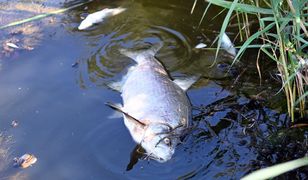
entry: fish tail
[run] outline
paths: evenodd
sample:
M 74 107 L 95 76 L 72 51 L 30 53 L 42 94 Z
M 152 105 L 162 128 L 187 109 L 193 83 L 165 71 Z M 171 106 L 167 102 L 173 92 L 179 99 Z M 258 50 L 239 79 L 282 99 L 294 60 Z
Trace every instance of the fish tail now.
M 149 55 L 154 56 L 155 56 L 155 55 L 163 46 L 163 42 L 160 41 L 159 43 L 155 44 L 150 48 L 145 50 L 141 50 L 133 51 L 126 49 L 121 49 L 119 50 L 121 54 L 130 58 L 136 61 L 137 62 L 138 62 L 140 58 L 138 57 L 145 57 Z
M 125 11 L 126 9 L 127 8 L 119 7 L 114 9 L 113 8 L 112 14 L 113 16 L 121 13 Z

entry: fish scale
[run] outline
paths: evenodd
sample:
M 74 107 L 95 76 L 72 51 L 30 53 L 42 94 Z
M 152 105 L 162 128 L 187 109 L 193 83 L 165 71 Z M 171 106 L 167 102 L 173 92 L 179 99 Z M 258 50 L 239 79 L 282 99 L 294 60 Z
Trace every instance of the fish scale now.
M 180 109 L 183 111 L 190 108 L 188 99 L 182 89 L 172 82 L 170 78 L 166 75 L 155 71 L 153 67 L 159 68 L 167 74 L 163 68 L 160 64 L 151 62 L 146 68 L 142 67 L 145 65 L 137 65 L 132 72 L 129 73 L 125 83 L 122 89 L 122 93 L 124 108 L 127 112 L 141 121 L 146 120 L 152 118 L 151 123 L 156 121 L 160 122 L 165 121 L 174 127 L 181 123 L 178 119 L 184 118 L 188 119 L 187 114 L 188 112 L 183 114 L 176 112 Z M 142 99 L 139 109 L 139 105 L 135 106 L 130 106 L 132 101 L 134 105 L 138 100 L 138 96 Z M 142 94 L 146 95 L 140 97 Z M 152 119 L 154 115 L 156 118 Z M 155 59 L 152 61 L 156 61 Z M 183 102 L 185 103 L 178 103 Z

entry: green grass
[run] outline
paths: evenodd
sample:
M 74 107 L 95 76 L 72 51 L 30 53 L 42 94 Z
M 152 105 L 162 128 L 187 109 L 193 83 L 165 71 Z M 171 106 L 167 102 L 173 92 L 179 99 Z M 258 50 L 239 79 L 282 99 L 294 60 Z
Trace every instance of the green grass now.
M 264 179 L 268 179 L 273 178 L 277 176 L 287 172 L 303 166 L 307 166 L 308 164 L 308 157 L 303 157 L 305 158 L 302 158 L 279 164 L 273 166 L 258 170 L 247 175 L 240 180 L 249 180 Z
M 287 105 L 288 113 L 292 121 L 295 122 L 295 112 L 298 112 L 303 118 L 305 111 L 308 94 L 307 88 L 308 82 L 308 57 L 307 53 L 308 49 L 308 34 L 307 29 L 308 23 L 308 0 L 288 0 L 284 1 L 278 0 L 259 0 L 253 1 L 235 0 L 231 1 L 217 0 L 207 0 L 208 4 L 205 11 L 209 10 L 209 6 L 214 5 L 222 7 L 228 11 L 222 24 L 219 37 L 217 53 L 219 50 L 222 35 L 226 30 L 233 14 L 236 18 L 238 25 L 240 39 L 243 40 L 243 44 L 241 45 L 237 54 L 234 59 L 232 64 L 236 63 L 240 58 L 247 48 L 255 48 L 266 55 L 268 59 L 274 61 L 277 65 L 277 70 L 279 71 L 281 79 L 281 91 L 283 91 L 287 100 Z M 244 179 L 269 179 L 291 170 L 308 165 L 307 157 L 276 165 L 256 171 L 242 178 Z M 249 19 L 258 19 L 259 30 L 251 35 L 252 30 L 248 27 Z M 259 67 L 259 62 L 256 58 L 260 79 L 261 75 Z M 194 1 L 195 7 L 197 0 Z
M 298 112 L 301 116 L 305 116 L 306 100 L 308 95 L 307 91 L 308 79 L 308 61 L 307 50 L 308 44 L 307 40 L 308 36 L 307 28 L 308 10 L 308 0 L 288 0 L 284 1 L 278 0 L 258 0 L 254 1 L 248 0 L 235 0 L 231 1 L 219 0 L 205 0 L 209 3 L 204 12 L 204 15 L 211 5 L 219 6 L 227 10 L 227 13 L 221 27 L 217 48 L 216 57 L 220 47 L 222 35 L 227 29 L 233 15 L 237 21 L 238 25 L 240 39 L 244 41 L 234 59 L 233 64 L 237 62 L 244 53 L 246 49 L 253 47 L 258 49 L 266 55 L 277 64 L 277 69 L 281 77 L 281 83 L 283 91 L 287 100 L 287 105 L 288 113 L 293 122 L 295 119 L 294 112 Z M 256 18 L 258 21 L 259 30 L 253 34 L 250 33 L 254 31 L 249 28 L 249 21 Z M 193 5 L 192 12 L 198 2 L 195 0 Z

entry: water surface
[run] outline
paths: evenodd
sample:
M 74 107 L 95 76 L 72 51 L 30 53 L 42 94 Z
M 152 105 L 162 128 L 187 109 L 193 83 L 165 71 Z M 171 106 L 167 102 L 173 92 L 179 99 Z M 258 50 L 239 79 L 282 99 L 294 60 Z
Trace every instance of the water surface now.
M 13 139 L 7 159 L 6 164 L 0 171 L 0 179 L 85 179 L 190 179 L 237 179 L 257 168 L 269 165 L 274 162 L 283 160 L 262 158 L 268 137 L 277 132 L 286 121 L 281 95 L 273 96 L 280 85 L 268 77 L 272 68 L 265 63 L 262 66 L 265 72 L 263 85 L 259 87 L 259 81 L 255 65 L 256 52 L 245 55 L 243 61 L 227 71 L 232 60 L 225 52 L 219 53 L 216 65 L 211 66 L 215 60 L 215 50 L 197 50 L 193 47 L 201 42 L 210 46 L 215 39 L 223 17 L 212 18 L 221 10 L 212 7 L 200 27 L 199 21 L 206 4 L 200 3 L 194 13 L 190 14 L 193 1 L 178 1 L 172 0 L 161 2 L 141 1 L 94 1 L 61 15 L 55 16 L 52 22 L 47 19 L 31 23 L 39 30 L 30 35 L 37 38 L 32 50 L 15 50 L 2 57 L 0 75 L 0 130 Z M 156 56 L 165 66 L 172 77 L 197 75 L 201 75 L 200 80 L 187 92 L 192 104 L 195 108 L 193 122 L 199 128 L 185 137 L 184 143 L 179 145 L 173 158 L 166 163 L 144 160 L 134 152 L 136 146 L 124 124 L 122 118 L 115 116 L 114 111 L 103 104 L 108 101 L 120 103 L 121 98 L 119 93 L 108 88 L 107 84 L 121 79 L 133 62 L 119 53 L 121 47 L 135 50 L 149 47 L 160 42 L 165 44 Z M 127 11 L 85 31 L 77 31 L 78 25 L 87 14 L 109 7 L 119 7 L 126 7 Z M 38 157 L 38 162 L 28 169 L 13 168 L 11 159 L 25 153 L 32 153 Z M 68 7 L 83 1 L 45 1 L 37 3 L 56 8 Z M 11 33 L 15 27 L 2 30 L 2 41 L 16 35 Z M 20 123 L 15 129 L 10 126 L 12 120 L 16 120 Z M 22 1 L 3 1 L 4 6 L 17 2 L 26 3 Z M 266 100 L 261 102 L 256 98 L 258 94 Z M 230 30 L 229 35 L 233 38 L 237 33 Z M 22 39 L 27 37 L 24 33 L 16 37 Z

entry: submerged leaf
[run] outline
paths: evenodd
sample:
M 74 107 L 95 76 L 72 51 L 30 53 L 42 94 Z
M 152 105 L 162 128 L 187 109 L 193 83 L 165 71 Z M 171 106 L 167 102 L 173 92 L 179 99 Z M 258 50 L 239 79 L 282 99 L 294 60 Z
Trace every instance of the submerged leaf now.
M 31 166 L 37 162 L 37 158 L 32 154 L 24 154 L 24 155 L 18 158 L 14 158 L 15 164 L 15 165 L 20 167 L 23 168 L 27 168 Z

